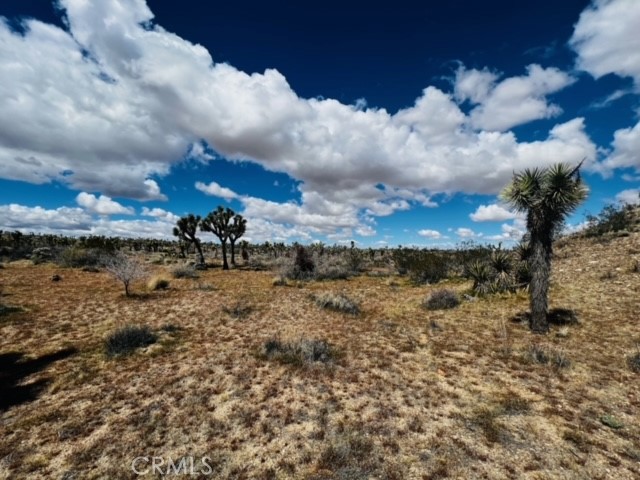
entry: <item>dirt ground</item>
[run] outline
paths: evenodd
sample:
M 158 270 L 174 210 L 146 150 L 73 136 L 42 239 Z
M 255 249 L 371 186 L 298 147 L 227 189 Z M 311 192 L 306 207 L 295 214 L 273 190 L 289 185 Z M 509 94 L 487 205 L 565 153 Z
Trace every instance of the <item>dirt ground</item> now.
M 579 239 L 556 246 L 550 306 L 574 310 L 578 324 L 553 325 L 549 335 L 531 335 L 525 323 L 517 321 L 528 306 L 526 292 L 464 302 L 453 310 L 428 311 L 421 304 L 433 289 L 447 287 L 463 293 L 471 284 L 455 280 L 434 286 L 412 286 L 403 277 L 363 275 L 347 280 L 273 286 L 273 272 L 207 270 L 197 279 L 171 279 L 169 290 L 148 292 L 143 282 L 132 287 L 137 296 L 125 298 L 122 286 L 104 274 L 23 261 L 4 264 L 0 276 L 3 292 L 0 315 L 0 479 L 101 479 L 160 478 L 170 462 L 194 461 L 194 478 L 255 479 L 427 479 L 431 478 L 640 479 L 640 374 L 629 368 L 628 359 L 640 351 L 640 273 L 632 271 L 632 261 L 640 259 L 640 233 L 607 241 Z M 283 340 L 326 339 L 339 354 L 334 362 L 303 365 L 282 364 L 262 355 L 264 342 L 275 337 Z M 148 325 L 158 334 L 158 342 L 127 357 L 107 358 L 103 340 L 120 326 Z M 324 292 L 343 293 L 360 304 L 361 313 L 355 316 L 318 308 L 312 296 Z M 232 309 L 238 304 L 250 308 L 246 315 L 235 318 Z M 153 266 L 155 273 L 169 273 L 168 267 Z

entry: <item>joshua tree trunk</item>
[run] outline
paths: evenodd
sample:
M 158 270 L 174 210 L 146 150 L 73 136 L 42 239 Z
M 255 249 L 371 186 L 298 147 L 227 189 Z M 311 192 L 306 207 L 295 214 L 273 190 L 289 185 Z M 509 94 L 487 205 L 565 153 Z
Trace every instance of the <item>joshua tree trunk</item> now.
M 204 257 L 203 254 L 200 243 L 198 240 L 196 240 L 193 242 L 196 248 L 199 255 L 200 260 L 200 264 L 204 265 L 205 263 Z
M 544 333 L 548 332 L 549 328 L 547 316 L 548 312 L 548 295 L 551 265 L 552 244 L 551 233 L 536 231 L 531 231 L 531 256 L 529 260 L 532 274 L 530 286 L 530 308 L 531 312 L 530 325 L 531 330 L 536 333 Z
M 223 270 L 229 270 L 229 266 L 227 260 L 227 250 L 226 241 L 222 241 L 224 242 L 221 242 L 222 248 L 223 266 Z

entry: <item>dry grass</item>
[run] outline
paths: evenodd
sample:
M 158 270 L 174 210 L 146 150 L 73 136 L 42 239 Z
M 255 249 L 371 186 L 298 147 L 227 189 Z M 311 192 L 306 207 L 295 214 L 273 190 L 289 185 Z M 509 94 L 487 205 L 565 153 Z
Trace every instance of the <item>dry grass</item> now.
M 151 474 L 135 478 L 130 466 L 135 456 L 161 456 L 168 459 L 209 456 L 213 478 L 231 479 L 458 478 L 505 478 L 630 479 L 640 477 L 640 376 L 629 365 L 639 339 L 637 319 L 640 278 L 628 265 L 640 257 L 638 232 L 603 244 L 586 238 L 566 243 L 559 249 L 552 279 L 551 306 L 575 310 L 579 322 L 555 325 L 546 337 L 531 335 L 525 324 L 510 321 L 528 307 L 526 294 L 507 294 L 461 304 L 457 309 L 428 311 L 420 307 L 424 298 L 434 291 L 434 286 L 410 286 L 401 278 L 391 286 L 385 277 L 360 276 L 345 280 L 304 283 L 297 288 L 273 288 L 271 272 L 205 270 L 200 273 L 203 284 L 215 284 L 215 290 L 194 288 L 194 279 L 171 279 L 171 289 L 129 299 L 106 274 L 13 262 L 0 269 L 1 303 L 20 309 L 0 314 L 0 355 L 4 368 L 9 351 L 22 353 L 23 376 L 15 386 L 40 385 L 35 399 L 0 410 L 0 479 L 76 478 L 81 479 L 154 478 Z M 272 338 L 323 339 L 342 355 L 330 368 L 300 368 L 255 354 Z M 114 361 L 105 356 L 103 340 L 119 327 L 143 322 L 159 335 L 157 343 Z M 358 301 L 362 312 L 356 317 L 316 307 L 313 298 L 332 289 Z M 553 359 L 543 363 L 522 360 L 531 344 L 547 352 L 559 352 L 571 361 L 570 368 L 557 368 Z M 223 311 L 239 300 L 256 308 L 242 322 Z M 23 367 L 71 346 L 78 351 L 32 370 Z M 462 292 L 470 284 L 438 284 Z M 64 277 L 59 283 L 49 281 L 56 272 Z M 615 272 L 613 279 L 600 280 L 607 272 Z M 169 273 L 157 265 L 154 274 Z

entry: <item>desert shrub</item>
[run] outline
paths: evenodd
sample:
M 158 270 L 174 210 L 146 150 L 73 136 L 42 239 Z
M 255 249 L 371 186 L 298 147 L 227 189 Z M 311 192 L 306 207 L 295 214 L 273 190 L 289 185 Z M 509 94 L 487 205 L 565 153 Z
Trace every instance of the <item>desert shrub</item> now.
M 249 270 L 258 271 L 264 271 L 269 269 L 269 265 L 262 259 L 256 256 L 251 256 L 245 263 L 245 264 Z
M 557 370 L 568 368 L 571 366 L 571 361 L 562 350 L 551 348 L 546 348 L 537 344 L 532 344 L 524 350 L 524 360 L 530 363 L 549 364 Z
M 537 344 L 531 344 L 525 349 L 524 354 L 525 360 L 533 363 L 546 364 L 549 362 L 549 357 L 545 348 Z
M 618 205 L 606 205 L 601 212 L 597 216 L 587 215 L 588 226 L 584 231 L 584 235 L 588 237 L 594 237 L 603 235 L 607 233 L 627 230 L 631 230 L 634 224 L 634 206 L 627 204 L 622 204 Z
M 187 265 L 181 265 L 173 268 L 171 272 L 172 276 L 177 279 L 185 278 L 194 279 L 199 277 L 195 267 Z
M 303 278 L 307 275 L 312 273 L 317 268 L 310 253 L 301 245 L 296 246 L 296 254 L 294 264 L 295 269 L 299 276 L 298 278 Z
M 336 351 L 329 343 L 324 340 L 316 339 L 301 339 L 297 341 L 284 342 L 275 336 L 266 341 L 263 346 L 263 355 L 268 359 L 272 359 L 287 364 L 292 364 L 298 366 L 309 366 L 316 363 L 327 364 L 332 363 L 336 358 Z
M 440 289 L 431 293 L 428 298 L 424 301 L 423 305 L 426 309 L 430 310 L 451 309 L 457 307 L 460 303 L 459 297 L 455 291 L 447 289 Z
M 364 263 L 364 257 L 362 252 L 358 249 L 357 250 L 354 246 L 347 252 L 346 257 L 346 265 L 349 271 L 353 273 L 358 273 L 362 270 Z
M 249 304 L 243 299 L 237 301 L 231 305 L 222 307 L 222 311 L 228 315 L 234 318 L 239 319 L 243 319 L 247 317 L 253 310 L 253 306 Z
M 204 282 L 205 283 L 199 282 L 194 286 L 195 291 L 196 290 L 201 291 L 214 291 L 215 289 L 214 285 Z
M 147 284 L 148 289 L 152 291 L 161 290 L 167 290 L 170 286 L 170 281 L 163 276 L 158 275 L 151 278 Z
M 358 316 L 360 312 L 359 306 L 352 300 L 344 294 L 324 293 L 315 297 L 315 303 L 322 308 Z
M 600 417 L 600 419 L 601 423 L 613 429 L 619 429 L 624 427 L 624 425 L 622 421 L 621 421 L 617 418 L 609 414 L 605 414 Z
M 34 248 L 30 257 L 33 263 L 36 265 L 46 262 L 53 261 L 56 255 L 56 253 L 52 248 L 48 247 L 42 247 L 38 248 Z
M 60 252 L 55 260 L 58 264 L 64 267 L 76 268 L 89 267 L 99 267 L 103 265 L 103 260 L 104 252 L 98 249 L 82 248 L 83 247 L 72 246 L 64 249 Z
M 627 363 L 628 365 L 631 370 L 637 373 L 640 373 L 640 351 L 637 352 L 637 353 L 629 357 L 628 356 Z
M 556 325 L 575 325 L 579 323 L 579 321 L 575 311 L 570 309 L 562 308 L 554 308 L 549 311 L 547 317 L 549 323 Z
M 148 326 L 134 326 L 130 325 L 117 330 L 105 340 L 105 348 L 107 355 L 111 357 L 128 355 L 137 349 L 147 346 L 156 342 L 156 337 Z
M 401 248 L 393 252 L 393 259 L 397 269 L 400 274 L 408 274 L 412 282 L 418 284 L 431 283 L 435 283 L 446 278 L 449 273 L 449 261 L 446 253 L 415 249 Z
M 290 258 L 281 257 L 277 262 L 279 269 L 280 276 L 286 279 L 308 281 L 314 280 L 318 281 L 329 280 L 342 280 L 347 279 L 355 273 L 349 266 L 345 256 L 339 254 L 331 255 L 326 253 L 322 255 L 315 251 L 312 256 L 306 248 L 302 258 L 298 255 L 299 249 L 305 247 L 296 247 L 296 257 Z
M 316 268 L 313 276 L 315 280 L 343 280 L 348 278 L 353 274 L 358 272 L 360 267 L 354 270 L 354 265 L 349 265 L 349 262 L 336 255 L 323 255 L 314 259 L 316 266 Z
M 104 259 L 105 270 L 115 279 L 123 283 L 125 290 L 125 295 L 129 296 L 131 283 L 146 276 L 147 272 L 146 267 L 135 258 L 127 256 L 126 254 L 117 251 L 115 254 Z

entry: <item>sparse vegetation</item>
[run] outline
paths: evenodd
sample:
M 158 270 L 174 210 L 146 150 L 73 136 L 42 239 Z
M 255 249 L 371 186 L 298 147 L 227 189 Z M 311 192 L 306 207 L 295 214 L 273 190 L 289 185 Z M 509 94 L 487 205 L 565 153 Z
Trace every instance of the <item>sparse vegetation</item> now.
M 123 283 L 125 290 L 125 295 L 130 297 L 130 287 L 131 283 L 146 276 L 147 274 L 147 270 L 141 262 L 122 253 L 119 252 L 104 260 L 105 270 L 115 279 Z
M 628 357 L 627 362 L 628 365 L 631 370 L 637 373 L 640 373 L 640 349 L 636 353 Z
M 583 230 L 583 235 L 587 237 L 596 237 L 604 235 L 608 233 L 612 233 L 632 230 L 637 223 L 635 211 L 635 206 L 628 204 L 610 204 L 605 206 L 601 212 L 597 215 L 587 215 L 588 226 Z
M 319 307 L 352 315 L 358 315 L 360 312 L 360 308 L 355 302 L 345 295 L 341 293 L 338 294 L 326 292 L 315 297 L 315 302 Z
M 105 253 L 95 249 L 89 249 L 77 246 L 73 246 L 64 249 L 60 252 L 55 260 L 58 264 L 64 267 L 73 268 L 100 267 L 104 262 L 104 257 Z
M 174 278 L 179 279 L 184 278 L 195 279 L 199 277 L 199 274 L 193 266 L 184 265 L 180 265 L 182 266 L 177 266 L 172 269 L 171 273 Z
M 539 344 L 531 344 L 523 351 L 525 362 L 544 364 L 549 364 L 557 370 L 569 368 L 571 366 L 571 362 L 564 351 L 556 348 L 544 347 Z
M 334 362 L 336 358 L 336 351 L 327 341 L 318 339 L 303 339 L 288 342 L 282 341 L 277 337 L 273 337 L 266 341 L 263 346 L 263 355 L 268 359 L 276 360 L 282 363 L 298 366 L 310 366 L 317 363 L 326 364 Z
M 624 424 L 618 419 L 612 415 L 608 414 L 601 416 L 600 419 L 601 423 L 613 429 L 620 429 L 624 427 Z
M 431 293 L 424 302 L 423 305 L 427 310 L 434 310 L 451 309 L 456 307 L 461 303 L 457 293 L 455 291 L 447 289 L 440 289 Z
M 229 306 L 225 306 L 222 308 L 223 312 L 232 317 L 236 319 L 244 319 L 250 315 L 255 308 L 245 300 L 241 299 Z
M 151 278 L 147 284 L 148 289 L 151 291 L 162 290 L 167 290 L 170 286 L 170 281 L 165 276 L 161 275 L 156 275 Z
M 401 248 L 393 251 L 393 259 L 397 269 L 400 274 L 408 274 L 412 282 L 416 284 L 429 284 L 436 283 L 446 278 L 449 273 L 449 267 L 450 261 L 444 252 L 405 248 Z
M 105 341 L 105 350 L 107 355 L 111 357 L 128 355 L 132 353 L 137 349 L 145 347 L 156 342 L 157 338 L 148 326 L 136 326 L 130 325 L 119 329 L 109 336 Z
M 519 315 L 521 322 L 509 321 L 528 307 L 525 293 L 492 296 L 476 301 L 468 295 L 473 282 L 462 275 L 463 258 L 482 261 L 493 272 L 491 257 L 496 250 L 508 253 L 514 279 L 520 257 L 519 252 L 493 248 L 441 252 L 449 266 L 449 277 L 434 286 L 415 285 L 409 276 L 396 275 L 392 249 L 362 252 L 361 274 L 352 273 L 349 265 L 350 246 L 305 245 L 316 267 L 310 281 L 286 280 L 293 288 L 272 288 L 272 279 L 283 265 L 295 262 L 295 249 L 278 243 L 246 246 L 251 260 L 262 263 L 266 271 L 237 270 L 223 273 L 219 244 L 202 242 L 203 253 L 212 267 L 197 273 L 198 280 L 174 280 L 170 270 L 196 258 L 182 259 L 176 245 L 122 239 L 118 249 L 143 263 L 151 275 L 167 276 L 171 287 L 167 292 L 141 293 L 134 302 L 121 295 L 122 286 L 104 273 L 93 274 L 48 263 L 33 265 L 29 259 L 6 262 L 0 272 L 2 302 L 22 307 L 0 316 L 0 377 L 10 377 L 11 390 L 1 389 L 0 399 L 27 398 L 0 413 L 0 468 L 7 478 L 109 477 L 130 478 L 132 450 L 180 460 L 186 449 L 196 457 L 211 453 L 212 478 L 352 479 L 457 478 L 525 478 L 587 471 L 592 478 L 638 477 L 636 378 L 640 373 L 640 356 L 637 349 L 635 279 L 628 266 L 638 255 L 638 232 L 628 237 L 612 236 L 606 245 L 583 236 L 566 237 L 553 260 L 552 306 L 547 317 L 554 334 L 545 339 L 530 334 L 527 315 Z M 144 340 L 125 352 L 107 356 L 106 338 L 124 325 L 142 324 L 156 341 Z M 324 293 L 342 294 L 362 308 L 357 318 L 321 309 L 314 301 Z M 458 292 L 464 305 L 450 310 L 425 311 L 421 301 L 440 288 Z M 327 265 L 347 270 L 349 278 L 316 283 Z M 39 361 L 71 345 L 80 352 L 48 366 Z M 607 270 L 616 272 L 616 280 L 604 284 L 598 280 Z M 234 318 L 246 306 L 255 307 L 243 321 Z M 20 244 L 41 242 L 25 235 Z M 63 277 L 59 283 L 50 280 L 55 273 Z

